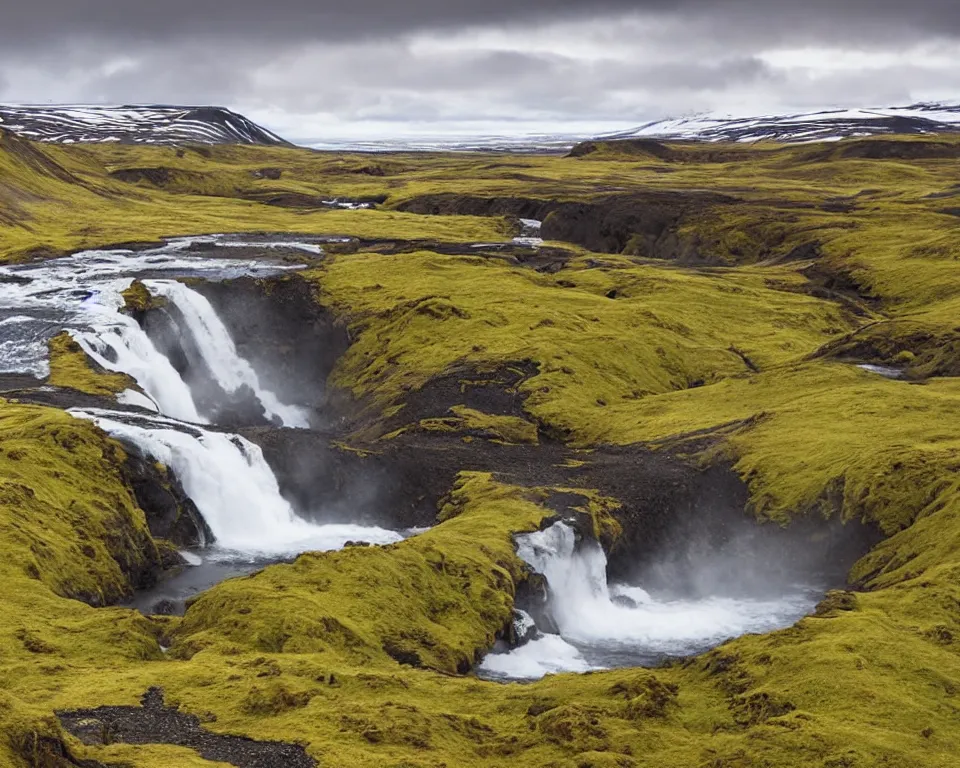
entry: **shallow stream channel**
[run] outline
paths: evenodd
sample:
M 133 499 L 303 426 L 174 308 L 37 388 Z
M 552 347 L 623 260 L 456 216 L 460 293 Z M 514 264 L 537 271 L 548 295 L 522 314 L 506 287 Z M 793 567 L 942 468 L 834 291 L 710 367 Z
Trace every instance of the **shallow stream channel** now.
M 282 489 L 278 474 L 243 428 L 304 433 L 317 430 L 324 419 L 315 402 L 298 402 L 268 383 L 279 379 L 237 346 L 231 328 L 199 287 L 239 278 L 272 278 L 300 269 L 297 253 L 306 261 L 323 254 L 323 241 L 210 235 L 172 240 L 157 247 L 89 251 L 54 260 L 0 268 L 0 379 L 6 392 L 60 405 L 77 418 L 91 421 L 141 459 L 169 470 L 198 516 L 194 541 L 181 552 L 183 564 L 155 587 L 139 593 L 129 605 L 146 613 L 182 613 L 189 599 L 221 581 L 293 559 L 302 552 L 335 550 L 351 544 L 387 545 L 421 533 L 423 529 L 372 523 L 369 516 L 350 512 L 352 500 L 343 500 L 330 520 Z M 785 628 L 812 611 L 827 589 L 844 583 L 816 566 L 783 567 L 790 540 L 735 534 L 697 549 L 672 550 L 671 558 L 645 561 L 643 568 L 623 568 L 611 579 L 607 555 L 597 540 L 580 535 L 571 521 L 561 520 L 516 540 L 518 554 L 539 577 L 540 595 L 519 596 L 514 626 L 475 670 L 482 677 L 497 681 L 537 679 L 549 673 L 578 672 L 621 666 L 651 666 L 668 659 L 698 653 L 741 634 Z M 49 372 L 48 343 L 64 331 L 104 370 L 126 374 L 137 384 L 113 399 L 84 397 L 44 385 Z M 162 323 L 127 312 L 123 294 L 137 279 L 163 313 Z M 539 221 L 525 220 L 521 244 L 537 248 Z
M 278 251 L 320 255 L 323 246 L 315 242 L 262 241 L 212 236 L 174 240 L 160 247 L 139 251 L 122 250 L 88 251 L 52 261 L 0 269 L 0 376 L 46 377 L 49 372 L 47 344 L 51 338 L 66 330 L 93 361 L 108 371 L 126 373 L 139 385 L 118 395 L 117 408 L 69 407 L 74 417 L 90 420 L 134 451 L 170 469 L 202 517 L 200 541 L 194 550 L 182 552 L 187 565 L 180 574 L 137 596 L 134 605 L 144 611 L 182 612 L 184 600 L 225 579 L 293 558 L 302 552 L 340 549 L 348 542 L 383 544 L 403 540 L 405 532 L 357 524 L 321 524 L 304 519 L 281 494 L 276 477 L 256 444 L 217 425 L 219 412 L 244 402 L 278 428 L 307 429 L 310 425 L 309 409 L 282 401 L 261 383 L 257 372 L 238 352 L 230 334 L 208 300 L 179 279 L 190 278 L 217 281 L 245 276 L 272 277 L 297 266 L 271 256 Z M 167 343 L 173 335 L 177 354 L 164 354 L 161 346 L 124 308 L 123 293 L 136 279 L 141 279 L 152 296 L 164 304 L 173 327 L 164 329 Z M 240 248 L 259 250 L 263 258 L 230 258 Z M 187 375 L 182 356 L 195 358 L 191 371 L 202 370 L 202 376 Z M 202 257 L 195 254 L 199 246 L 207 250 Z

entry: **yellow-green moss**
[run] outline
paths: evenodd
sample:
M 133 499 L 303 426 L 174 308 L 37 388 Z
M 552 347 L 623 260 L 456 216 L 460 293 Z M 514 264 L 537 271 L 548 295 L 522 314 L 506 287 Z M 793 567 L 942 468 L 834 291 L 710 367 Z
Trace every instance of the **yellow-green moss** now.
M 112 178 L 108 172 L 118 169 L 107 162 L 110 154 L 105 148 L 38 145 L 4 132 L 0 136 L 0 262 L 35 255 L 49 255 L 116 243 L 152 241 L 165 237 L 228 231 L 289 231 L 380 238 L 429 239 L 454 242 L 503 240 L 508 233 L 508 226 L 500 220 L 466 216 L 426 217 L 386 210 L 288 209 L 243 198 L 243 190 L 229 183 L 214 189 L 193 188 L 172 191 L 133 186 Z M 209 160 L 195 153 L 180 159 L 173 148 L 131 147 L 121 153 L 136 165 L 159 157 L 171 164 L 198 162 L 205 165 Z M 246 155 L 253 164 L 275 155 L 282 164 L 311 165 L 317 155 L 305 150 L 286 149 Z M 255 184 L 246 168 L 238 172 Z M 202 178 L 219 179 L 221 174 L 213 173 Z M 66 207 L 72 215 L 62 215 Z
M 125 309 L 129 312 L 145 312 L 151 309 L 162 307 L 166 302 L 165 298 L 153 296 L 146 287 L 140 280 L 134 280 L 129 287 L 121 294 L 124 300 Z
M 737 271 L 699 276 L 647 265 L 601 270 L 579 265 L 554 276 L 475 258 L 416 253 L 393 257 L 368 254 L 339 255 L 321 270 L 311 273 L 331 305 L 352 320 L 355 341 L 333 374 L 333 382 L 385 404 L 402 399 L 403 393 L 463 362 L 490 367 L 506 361 L 531 360 L 539 364 L 539 374 L 523 385 L 527 411 L 543 421 L 566 428 L 608 421 L 608 411 L 650 395 L 713 382 L 757 367 L 765 369 L 805 357 L 852 325 L 833 303 L 764 286 L 774 275 L 788 281 L 790 275 L 773 270 Z M 606 297 L 615 288 L 619 298 Z
M 538 442 L 537 426 L 520 417 L 490 414 L 462 406 L 454 406 L 451 410 L 452 416 L 446 418 L 424 419 L 419 422 L 420 428 L 429 431 L 475 432 L 484 437 L 512 444 L 534 444 Z
M 158 553 L 144 520 L 120 474 L 123 452 L 91 425 L 54 409 L 16 405 L 0 401 L 0 581 L 0 689 L 9 692 L 0 701 L 0 761 L 5 765 L 26 765 L 21 756 L 42 747 L 37 738 L 57 735 L 49 708 L 38 707 L 30 689 L 37 693 L 38 676 L 47 679 L 42 685 L 59 686 L 71 670 L 66 657 L 92 664 L 107 658 L 139 660 L 160 656 L 156 639 L 146 620 L 127 610 L 95 609 L 71 597 L 106 603 L 131 593 L 131 581 L 158 565 Z
M 3 565 L 6 573 L 24 575 L 39 581 L 61 595 L 115 598 L 130 591 L 128 572 L 156 560 L 156 548 L 147 530 L 145 519 L 125 484 L 119 468 L 125 457 L 120 447 L 103 436 L 92 424 L 76 419 L 56 409 L 14 405 L 0 401 L 0 508 L 3 514 Z
M 421 537 L 383 549 L 361 548 L 313 556 L 218 586 L 195 603 L 183 621 L 167 620 L 156 626 L 131 611 L 94 609 L 55 595 L 45 583 L 16 574 L 11 557 L 4 561 L 4 609 L 0 623 L 0 720 L 6 741 L 0 741 L 0 752 L 11 766 L 30 765 L 19 747 L 38 734 L 64 738 L 49 714 L 52 710 L 136 702 L 149 686 L 162 685 L 169 703 L 200 716 L 211 731 L 302 743 L 322 763 L 356 767 L 451 764 L 492 768 L 508 762 L 533 766 L 629 765 L 694 767 L 740 763 L 783 766 L 900 764 L 927 767 L 947 765 L 960 746 L 953 700 L 960 677 L 960 657 L 956 655 L 958 582 L 955 569 L 856 597 L 782 632 L 743 638 L 689 663 L 654 671 L 632 670 L 552 677 L 533 685 L 499 685 L 399 665 L 388 652 L 417 655 L 426 666 L 447 672 L 482 645 L 509 615 L 509 598 L 519 565 L 507 532 L 529 530 L 551 512 L 535 503 L 526 490 L 499 485 L 485 475 L 465 475 L 451 499 L 446 521 Z M 90 426 L 44 409 L 7 406 L 4 446 L 18 429 L 37 450 L 53 450 L 65 425 L 96 435 Z M 85 493 L 103 496 L 103 469 L 95 470 L 96 453 L 80 452 L 74 471 L 64 456 L 31 462 L 30 486 L 80 496 L 69 484 L 74 473 L 102 478 Z M 123 758 L 142 768 L 199 764 L 195 755 L 164 746 L 85 748 L 68 739 L 78 756 L 106 761 Z M 46 505 L 35 510 L 34 525 L 49 525 L 61 512 Z M 159 628 L 176 641 L 169 657 L 159 653 Z M 15 476 L 19 466 L 4 458 L 4 477 Z M 0 535 L 10 550 L 10 527 L 0 527 Z
M 62 333 L 50 340 L 48 345 L 50 372 L 47 383 L 53 386 L 68 388 L 91 395 L 109 396 L 137 387 L 136 382 L 128 375 L 97 370 L 77 342 L 67 333 Z
M 381 548 L 349 547 L 338 553 L 302 555 L 292 566 L 271 568 L 251 578 L 226 584 L 195 602 L 176 634 L 184 639 L 179 652 L 194 652 L 212 642 L 225 642 L 261 652 L 308 653 L 334 652 L 358 664 L 401 658 L 409 663 L 450 673 L 469 668 L 479 653 L 492 645 L 496 634 L 510 621 L 515 584 L 522 578 L 523 564 L 516 556 L 510 533 L 533 530 L 546 513 L 521 490 L 495 484 L 487 474 L 465 474 L 451 494 L 444 524 L 406 542 Z
M 327 304 L 349 320 L 355 342 L 332 378 L 390 415 L 431 377 L 467 366 L 492 369 L 524 359 L 540 367 L 519 393 L 536 424 L 583 445 L 641 442 L 730 459 L 749 484 L 755 511 L 777 519 L 830 512 L 876 521 L 888 536 L 851 574 L 870 589 L 854 597 L 831 595 L 821 611 L 783 632 L 741 638 L 699 658 L 662 669 L 554 676 L 532 685 L 496 685 L 454 675 L 507 621 L 520 568 L 509 533 L 534 529 L 549 513 L 538 490 L 503 487 L 484 475 L 465 475 L 428 534 L 390 547 L 309 556 L 217 587 L 196 601 L 184 619 L 148 620 L 124 609 L 94 609 L 67 596 L 118 595 L 129 587 L 120 559 L 151 550 L 144 523 L 118 473 L 118 449 L 89 425 L 49 410 L 0 403 L 0 691 L 0 763 L 27 767 L 37 735 L 64 738 L 50 714 L 57 709 L 136 703 L 148 686 L 161 685 L 169 703 L 200 716 L 211 731 L 302 743 L 323 764 L 349 766 L 675 766 L 679 768 L 949 766 L 960 752 L 956 696 L 960 686 L 960 493 L 956 480 L 960 447 L 952 431 L 960 400 L 954 378 L 919 385 L 890 381 L 816 356 L 870 321 L 877 348 L 919 376 L 944 369 L 960 294 L 955 245 L 960 219 L 940 212 L 955 191 L 955 163 L 948 160 L 856 159 L 846 147 L 675 147 L 671 159 L 605 150 L 585 158 L 430 155 L 376 158 L 239 147 L 177 153 L 172 148 L 39 147 L 4 136 L 0 151 L 0 258 L 186 232 L 272 229 L 456 241 L 503 239 L 506 223 L 465 217 L 423 217 L 384 211 L 307 212 L 281 209 L 246 199 L 281 192 L 351 196 L 388 194 L 388 207 L 431 191 L 597 201 L 605 189 L 715 189 L 731 199 L 685 219 L 677 235 L 726 268 L 678 269 L 640 264 L 628 255 L 579 256 L 553 277 L 497 261 L 425 253 L 340 255 L 312 274 Z M 69 742 L 79 756 L 152 768 L 205 763 L 186 751 L 159 746 L 88 748 Z M 458 430 L 484 430 L 505 441 L 532 436 L 529 427 L 462 406 L 444 424 Z M 173 167 L 168 188 L 120 183 L 108 172 L 139 167 Z M 609 498 L 578 488 L 601 536 L 616 536 Z M 824 285 L 816 290 L 803 276 L 812 262 L 769 264 L 812 241 L 822 254 L 807 274 Z M 837 291 L 854 297 L 858 318 L 841 307 Z M 280 180 L 251 173 L 262 167 L 282 168 Z

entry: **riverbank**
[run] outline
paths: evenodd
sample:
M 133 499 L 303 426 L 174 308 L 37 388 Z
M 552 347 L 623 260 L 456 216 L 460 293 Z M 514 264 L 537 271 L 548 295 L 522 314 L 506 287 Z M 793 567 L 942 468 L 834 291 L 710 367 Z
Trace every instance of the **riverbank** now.
M 952 170 L 937 159 L 851 159 L 841 146 L 777 149 L 680 146 L 678 160 L 605 148 L 587 158 L 377 158 L 384 176 L 358 172 L 371 158 L 304 154 L 285 169 L 288 184 L 324 184 L 326 193 L 358 198 L 395 182 L 387 207 L 437 191 L 456 192 L 450 211 L 403 214 L 425 230 L 451 227 L 450 252 L 398 236 L 377 246 L 378 210 L 310 212 L 302 220 L 347 214 L 360 240 L 303 252 L 309 270 L 240 278 L 253 257 L 268 262 L 277 249 L 253 244 L 230 283 L 187 282 L 221 318 L 240 358 L 283 374 L 259 381 L 258 409 L 231 407 L 228 427 L 201 423 L 250 460 L 258 449 L 295 516 L 312 525 L 344 523 L 337 516 L 363 511 L 363 524 L 432 525 L 412 539 L 301 556 L 216 586 L 186 604 L 182 618 L 111 607 L 145 587 L 144 577 L 178 565 L 124 471 L 130 451 L 87 422 L 54 408 L 15 400 L 104 408 L 120 385 L 72 354 L 58 387 L 18 374 L 0 408 L 2 442 L 0 670 L 4 757 L 13 765 L 209 765 L 199 748 L 206 735 L 250 738 L 268 750 L 337 765 L 792 766 L 945 765 L 956 751 L 958 520 L 955 436 L 948 430 L 960 396 L 952 371 L 950 310 L 960 285 L 950 266 L 956 217 L 940 212 Z M 644 588 L 662 579 L 720 582 L 759 540 L 722 536 L 733 520 L 774 533 L 770 552 L 797 555 L 801 571 L 815 554 L 840 567 L 840 589 L 802 607 L 809 615 L 779 631 L 751 634 L 656 667 L 555 675 L 524 685 L 483 681 L 474 672 L 497 643 L 516 646 L 515 607 L 536 605 L 544 587 L 516 546 L 563 519 L 585 547 L 603 546 L 608 592 L 595 605 L 614 617 L 630 609 L 616 585 Z M 169 157 L 204 167 L 219 207 L 237 205 L 223 194 L 256 164 L 277 160 L 226 147 L 210 156 Z M 200 416 L 211 420 L 216 398 L 193 398 L 213 372 L 182 351 L 167 356 Z M 181 178 L 178 189 L 123 188 L 166 217 L 202 191 Z M 267 416 L 262 389 L 321 418 L 308 429 L 278 428 Z M 83 148 L 84 162 L 143 166 L 143 148 Z M 493 248 L 521 234 L 511 221 L 542 216 L 547 243 Z M 126 332 L 163 330 L 153 301 L 140 294 Z M 460 205 L 494 216 L 472 234 L 456 232 Z M 48 301 L 50 287 L 12 278 L 1 286 Z M 725 543 L 718 551 L 677 546 L 699 535 Z M 542 200 L 557 210 L 532 211 L 495 198 Z M 74 286 L 77 313 L 89 311 L 90 287 Z M 632 203 L 606 201 L 615 186 L 633 186 Z M 885 378 L 857 365 L 895 367 L 902 379 Z M 614 253 L 589 253 L 603 229 Z M 670 194 L 640 196 L 639 185 L 671 187 Z M 861 530 L 852 549 L 831 534 Z M 225 751 L 208 755 L 235 765 L 248 758 Z M 70 392 L 69 376 L 101 394 Z M 17 225 L 20 244 L 45 238 Z M 95 332 L 59 315 L 46 322 Z M 191 748 L 169 743 L 189 731 Z M 538 183 L 506 176 L 537 173 Z M 561 230 L 574 242 L 548 241 Z

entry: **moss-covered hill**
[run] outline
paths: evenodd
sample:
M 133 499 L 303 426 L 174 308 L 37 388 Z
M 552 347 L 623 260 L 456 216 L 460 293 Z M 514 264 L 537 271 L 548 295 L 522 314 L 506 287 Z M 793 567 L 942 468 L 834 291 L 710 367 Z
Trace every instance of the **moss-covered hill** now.
M 639 445 L 701 464 L 731 464 L 749 487 L 751 513 L 780 521 L 837 517 L 877 524 L 884 537 L 849 576 L 863 591 L 831 594 L 814 615 L 779 633 L 741 638 L 701 657 L 660 669 L 559 676 L 523 686 L 479 682 L 468 670 L 509 619 L 516 585 L 526 577 L 510 538 L 549 517 L 552 480 L 523 484 L 486 472 L 461 472 L 429 534 L 396 545 L 315 555 L 216 587 L 196 601 L 183 619 L 143 616 L 106 605 L 129 593 L 164 556 L 124 480 L 122 450 L 91 427 L 53 409 L 2 401 L 0 420 L 0 764 L 19 766 L 132 765 L 148 767 L 214 765 L 183 746 L 119 743 L 95 713 L 85 718 L 90 747 L 64 732 L 54 712 L 137 703 L 152 686 L 207 732 L 299 744 L 323 766 L 799 767 L 946 766 L 960 765 L 960 442 L 955 427 L 960 410 L 955 306 L 960 299 L 957 143 L 951 139 L 877 139 L 795 147 L 614 144 L 582 148 L 571 157 L 417 155 L 339 156 L 290 149 L 39 147 L 4 135 L 0 144 L 0 254 L 11 260 L 119 241 L 212 231 L 279 230 L 356 236 L 356 252 L 331 255 L 305 274 L 318 302 L 349 328 L 350 345 L 331 373 L 330 384 L 355 402 L 345 441 L 363 453 L 435 439 L 498 449 L 561 440 L 589 466 L 599 445 Z M 539 252 L 460 247 L 476 241 L 503 241 L 516 231 L 516 215 L 541 217 L 550 243 Z M 590 485 L 578 489 L 599 534 L 609 541 L 628 520 Z M 505 407 L 480 407 L 465 397 L 476 376 L 502 377 Z M 82 361 L 61 341 L 55 350 L 54 384 L 75 380 Z M 331 197 L 384 199 L 378 210 L 332 211 L 317 202 Z M 856 361 L 897 365 L 907 379 L 891 381 L 854 367 Z M 85 371 L 81 388 L 94 394 L 124 385 Z

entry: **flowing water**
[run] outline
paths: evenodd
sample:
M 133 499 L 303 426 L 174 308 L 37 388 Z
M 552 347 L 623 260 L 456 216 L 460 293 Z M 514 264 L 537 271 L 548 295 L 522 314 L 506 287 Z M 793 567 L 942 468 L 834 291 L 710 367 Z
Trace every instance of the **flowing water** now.
M 303 519 L 281 493 L 275 476 L 258 446 L 217 426 L 218 409 L 207 388 L 228 399 L 241 392 L 255 400 L 266 421 L 289 428 L 310 428 L 311 412 L 295 403 L 285 403 L 263 385 L 256 369 L 240 354 L 229 331 L 208 301 L 178 278 L 193 277 L 215 280 L 245 276 L 269 276 L 294 267 L 273 259 L 224 258 L 236 247 L 274 256 L 281 251 L 320 254 L 320 244 L 211 236 L 175 240 L 157 248 L 136 252 L 124 249 L 91 251 L 43 263 L 0 268 L 0 375 L 41 379 L 49 374 L 47 343 L 64 329 L 105 369 L 129 374 L 138 386 L 119 395 L 115 407 L 77 407 L 69 411 L 77 418 L 90 420 L 113 437 L 171 468 L 215 538 L 198 551 L 183 553 L 189 567 L 132 603 L 144 611 L 179 612 L 184 600 L 222 580 L 293 558 L 303 551 L 340 549 L 350 541 L 388 545 L 414 533 L 350 524 L 322 525 Z M 552 632 L 543 631 L 522 611 L 517 614 L 517 634 L 528 641 L 508 652 L 488 654 L 478 672 L 487 678 L 531 680 L 555 672 L 581 672 L 615 666 L 655 664 L 665 658 L 696 653 L 734 636 L 787 626 L 811 610 L 823 589 L 796 584 L 773 595 L 718 594 L 693 596 L 646 591 L 637 585 L 609 585 L 605 553 L 594 540 L 579 541 L 572 527 L 559 522 L 545 531 L 517 537 L 518 553 L 549 585 L 548 613 Z M 122 293 L 138 277 L 152 295 L 166 303 L 165 312 L 182 347 L 188 346 L 209 379 L 203 395 L 136 321 L 124 313 Z M 516 243 L 538 246 L 539 222 L 525 219 L 523 235 Z
M 130 326 L 137 324 L 119 312 L 124 302 L 119 293 L 130 285 L 134 277 L 196 277 L 221 280 L 248 275 L 258 277 L 276 274 L 292 267 L 270 260 L 218 258 L 235 247 L 256 248 L 266 253 L 281 247 L 315 254 L 323 252 L 319 245 L 295 242 L 252 241 L 206 236 L 173 240 L 157 248 L 135 252 L 127 249 L 95 250 L 33 264 L 0 267 L 0 373 L 21 373 L 43 378 L 49 373 L 46 345 L 49 339 L 66 329 L 76 333 L 90 332 L 106 338 L 108 333 L 135 333 Z M 202 258 L 190 254 L 193 248 L 208 248 Z M 149 360 L 150 368 L 159 360 Z
M 887 378 L 895 380 L 902 380 L 906 378 L 906 374 L 903 370 L 889 366 L 870 364 L 860 364 L 857 367 L 865 371 Z
M 521 234 L 517 237 L 513 238 L 512 242 L 517 245 L 537 248 L 543 244 L 543 240 L 541 234 L 542 222 L 540 220 L 520 218 L 521 230 Z
M 94 421 L 105 432 L 171 468 L 186 492 L 199 509 L 216 540 L 216 550 L 211 556 L 217 559 L 282 558 L 306 551 L 338 549 L 351 540 L 381 544 L 397 542 L 403 538 L 399 533 L 379 528 L 354 525 L 318 525 L 299 517 L 282 495 L 273 472 L 265 460 L 259 447 L 240 436 L 213 431 L 159 417 L 135 417 L 119 412 L 91 409 L 72 409 L 73 416 Z
M 577 672 L 623 666 L 652 666 L 668 658 L 697 654 L 736 636 L 788 627 L 813 609 L 823 592 L 822 586 L 796 584 L 767 595 L 732 594 L 694 597 L 668 594 L 652 594 L 637 586 L 607 584 L 607 557 L 596 540 L 578 541 L 573 528 L 561 522 L 543 531 L 517 537 L 517 554 L 536 572 L 545 576 L 549 587 L 548 611 L 558 633 L 535 632 L 531 640 L 508 652 L 488 654 L 478 672 L 492 679 L 537 679 L 548 673 Z M 519 637 L 528 633 L 526 627 L 517 627 Z
M 384 544 L 402 540 L 401 532 L 351 524 L 321 525 L 302 519 L 281 493 L 275 476 L 258 446 L 237 435 L 223 432 L 212 423 L 215 413 L 199 405 L 196 394 L 171 361 L 134 319 L 123 313 L 123 292 L 139 277 L 151 294 L 169 305 L 179 339 L 190 340 L 222 393 L 228 397 L 242 390 L 252 393 L 267 419 L 280 427 L 309 428 L 309 411 L 294 404 L 286 404 L 262 385 L 255 369 L 239 353 L 229 332 L 207 299 L 174 278 L 195 277 L 218 280 L 243 276 L 268 276 L 293 268 L 275 260 L 219 258 L 231 248 L 255 248 L 264 253 L 280 248 L 317 254 L 323 251 L 314 243 L 261 241 L 211 236 L 175 240 L 157 248 L 136 252 L 122 249 L 84 252 L 38 264 L 0 268 L 0 373 L 44 378 L 49 372 L 47 345 L 52 337 L 67 330 L 91 358 L 108 370 L 129 374 L 140 388 L 120 394 L 116 409 L 73 408 L 70 412 L 78 418 L 90 420 L 112 436 L 171 468 L 215 537 L 205 551 L 189 555 L 190 569 L 160 588 L 166 596 L 189 594 L 225 578 L 293 557 L 304 551 L 341 549 L 349 541 Z M 200 259 L 190 253 L 197 245 L 208 248 Z M 139 604 L 153 598 L 141 595 Z
M 508 245 L 516 246 L 524 248 L 539 248 L 543 245 L 544 241 L 541 235 L 542 222 L 535 219 L 520 218 L 519 220 L 521 232 L 508 243 L 475 243 L 470 246 L 475 249 L 501 249 Z

